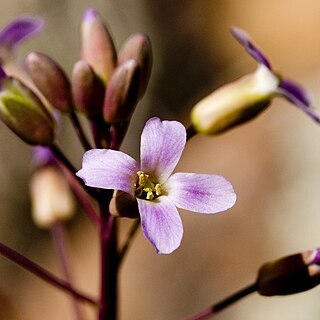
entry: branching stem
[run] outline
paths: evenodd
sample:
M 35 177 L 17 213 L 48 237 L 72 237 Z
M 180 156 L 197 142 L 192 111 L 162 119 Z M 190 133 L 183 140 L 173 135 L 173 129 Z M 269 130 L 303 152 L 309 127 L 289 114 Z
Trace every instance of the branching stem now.
M 51 273 L 31 260 L 12 249 L 0 242 L 0 254 L 10 260 L 14 262 L 26 270 L 32 273 L 43 280 L 52 285 L 70 294 L 79 300 L 86 302 L 95 306 L 99 305 L 94 299 L 82 293 L 71 286 L 68 282 L 61 279 Z
M 193 316 L 183 319 L 186 320 L 202 320 L 207 319 L 214 316 L 218 314 L 218 312 L 228 307 L 232 304 L 243 298 L 248 295 L 256 291 L 257 289 L 256 283 L 254 283 L 242 289 L 228 297 L 224 299 L 210 307 L 200 312 Z
M 89 142 L 84 132 L 80 122 L 77 115 L 73 109 L 72 110 L 69 115 L 74 128 L 79 139 L 85 151 L 92 149 L 92 147 Z

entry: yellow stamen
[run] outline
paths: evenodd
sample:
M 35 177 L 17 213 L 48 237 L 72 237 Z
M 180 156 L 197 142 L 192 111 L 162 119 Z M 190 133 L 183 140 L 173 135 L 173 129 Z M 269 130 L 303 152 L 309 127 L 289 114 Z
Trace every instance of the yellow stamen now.
M 135 184 L 136 189 L 135 193 L 136 197 L 143 199 L 152 201 L 153 200 L 159 196 L 163 195 L 163 189 L 161 184 L 152 182 L 149 177 L 151 177 L 148 175 L 141 171 L 138 171 L 137 174 L 138 177 L 136 185 Z

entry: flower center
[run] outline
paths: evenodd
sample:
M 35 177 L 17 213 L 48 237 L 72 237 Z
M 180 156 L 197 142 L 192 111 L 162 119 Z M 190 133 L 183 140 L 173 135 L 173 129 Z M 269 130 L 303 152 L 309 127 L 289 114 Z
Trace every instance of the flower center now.
M 135 196 L 141 199 L 148 200 L 153 200 L 163 194 L 162 184 L 152 182 L 149 178 L 149 175 L 141 171 L 137 171 L 137 181 L 135 185 Z

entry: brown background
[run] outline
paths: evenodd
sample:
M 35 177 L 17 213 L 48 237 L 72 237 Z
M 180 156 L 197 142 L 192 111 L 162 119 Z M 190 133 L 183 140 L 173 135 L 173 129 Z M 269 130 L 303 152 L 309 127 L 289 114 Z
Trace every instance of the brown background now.
M 253 281 L 258 267 L 268 260 L 318 246 L 320 242 L 319 232 L 320 142 L 320 128 L 294 107 L 283 101 L 277 99 L 270 108 L 255 121 L 216 138 L 196 137 L 188 144 L 177 170 L 184 171 L 222 174 L 232 181 L 238 195 L 237 205 L 228 212 L 209 217 L 181 211 L 185 232 L 181 247 L 169 256 L 158 256 L 140 232 L 123 266 L 121 280 L 121 320 L 174 320 L 195 312 L 205 307 Z M 133 119 L 128 138 L 123 149 L 138 157 L 139 136 L 146 119 L 155 114 L 167 119 L 177 119 L 188 125 L 188 114 L 193 104 L 217 87 L 255 69 L 255 64 L 232 38 L 228 30 L 232 24 L 246 29 L 267 53 L 276 69 L 312 89 L 315 103 L 320 105 L 319 88 L 319 60 L 320 1 L 284 0 L 256 1 L 250 0 L 198 1 L 119 0 L 97 1 L 1 0 L 0 25 L 4 25 L 16 15 L 26 12 L 46 17 L 47 28 L 39 37 L 28 42 L 19 53 L 21 59 L 30 49 L 47 53 L 61 63 L 70 75 L 73 63 L 79 58 L 79 26 L 83 10 L 89 6 L 97 8 L 109 23 L 118 47 L 133 32 L 142 31 L 150 35 L 154 51 L 154 67 L 148 92 Z M 0 125 L 0 241 L 8 244 L 55 272 L 59 272 L 50 238 L 47 233 L 34 228 L 30 219 L 30 205 L 28 193 L 28 180 L 31 174 L 31 149 L 18 140 L 5 126 Z M 73 319 L 69 302 L 64 295 L 0 257 L 0 320 Z M 316 319 L 320 313 L 319 300 L 320 288 L 291 297 L 267 298 L 254 294 L 221 314 L 216 319 L 241 320 Z M 79 286 L 95 295 L 98 285 L 98 260 L 97 237 L 83 214 L 79 212 L 77 219 L 68 226 L 71 236 L 70 249 Z M 69 157 L 79 166 L 82 152 L 65 120 L 62 143 Z M 122 231 L 123 236 L 130 222 L 123 220 Z M 86 309 L 88 319 L 94 318 L 90 310 Z

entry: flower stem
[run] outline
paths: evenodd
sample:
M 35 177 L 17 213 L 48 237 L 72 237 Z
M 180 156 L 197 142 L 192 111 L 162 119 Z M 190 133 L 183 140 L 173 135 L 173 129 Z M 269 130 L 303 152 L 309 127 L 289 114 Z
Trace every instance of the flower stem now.
M 70 269 L 70 265 L 68 260 L 67 244 L 64 225 L 59 221 L 52 226 L 51 231 L 52 236 L 56 250 L 60 263 L 62 271 L 66 280 L 73 287 L 73 280 L 72 273 Z M 81 310 L 77 300 L 73 296 L 72 302 L 72 306 L 74 311 L 75 319 L 79 320 L 83 320 L 83 318 Z
M 32 273 L 48 283 L 64 291 L 65 291 L 73 296 L 77 299 L 91 304 L 95 306 L 99 305 L 94 299 L 80 292 L 73 287 L 67 282 L 57 277 L 48 271 L 21 254 L 10 248 L 2 243 L 0 243 L 0 254 L 10 260 L 14 262 L 26 270 Z
M 78 182 L 86 192 L 90 194 L 93 198 L 98 198 L 99 196 L 98 192 L 93 188 L 88 188 L 84 183 L 82 179 L 76 177 L 76 173 L 77 171 L 76 169 L 66 157 L 57 144 L 51 144 L 50 149 L 56 159 L 58 163 L 58 164 L 62 165 L 65 169 L 69 171 L 69 172 Z
M 111 149 L 115 150 L 119 150 L 120 147 L 126 135 L 127 131 L 129 127 L 130 121 L 124 121 L 117 124 L 113 124 L 111 127 Z
M 118 268 L 117 245 L 117 225 L 115 217 L 111 216 L 108 209 L 109 204 L 112 196 L 112 192 L 103 190 L 101 196 L 99 203 L 100 204 L 101 218 L 102 223 L 101 226 L 100 238 L 101 244 L 101 279 L 100 302 L 101 306 L 98 317 L 99 320 L 117 320 L 117 308 L 118 286 Z
M 186 129 L 187 135 L 187 141 L 191 139 L 191 138 L 197 134 L 197 133 L 193 125 L 191 125 Z
M 97 148 L 109 148 L 110 146 L 110 125 L 109 125 L 104 122 L 102 113 L 98 113 L 98 114 L 91 118 L 90 119 L 91 130 L 94 141 Z
M 100 227 L 101 221 L 99 220 L 101 220 L 96 211 L 92 202 L 92 200 L 84 188 L 83 184 L 73 175 L 68 172 L 65 168 L 61 168 L 64 173 L 67 180 L 69 184 L 75 195 L 79 201 L 88 217 L 91 221 L 96 227 Z
M 121 263 L 129 248 L 132 243 L 133 240 L 136 233 L 139 228 L 140 224 L 140 220 L 135 220 L 130 229 L 125 243 L 124 244 L 118 256 L 118 262 L 120 266 L 120 262 Z
M 71 173 L 75 175 L 77 171 L 76 169 L 66 157 L 57 144 L 52 144 L 50 147 L 50 149 L 53 154 L 59 163 L 62 163 L 70 172 Z
M 80 122 L 77 115 L 73 109 L 72 109 L 69 115 L 74 128 L 79 139 L 83 147 L 86 151 L 92 149 L 92 148 L 84 132 Z
M 232 304 L 243 298 L 248 295 L 256 291 L 257 287 L 256 283 L 254 283 L 242 289 L 228 297 L 215 304 L 207 309 L 204 310 L 191 317 L 186 318 L 183 320 L 202 320 L 207 319 L 216 315 L 220 311 L 226 308 Z

